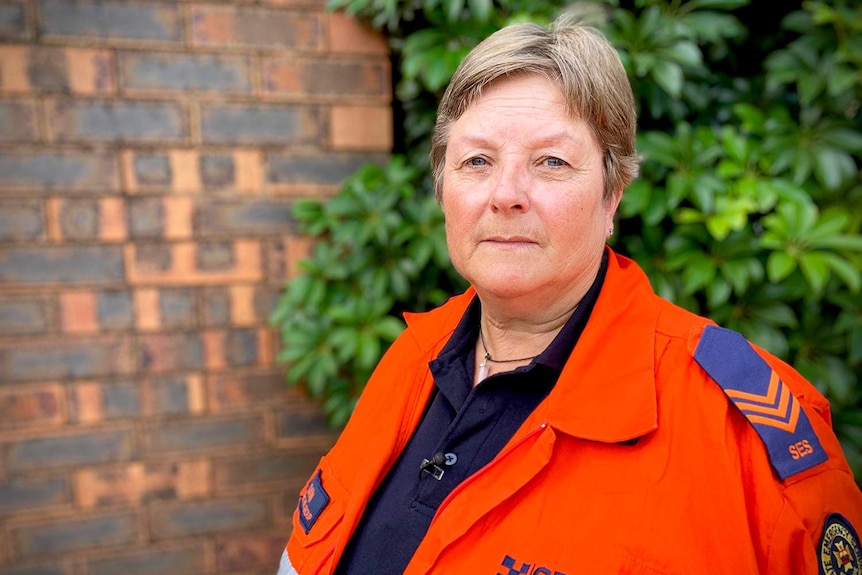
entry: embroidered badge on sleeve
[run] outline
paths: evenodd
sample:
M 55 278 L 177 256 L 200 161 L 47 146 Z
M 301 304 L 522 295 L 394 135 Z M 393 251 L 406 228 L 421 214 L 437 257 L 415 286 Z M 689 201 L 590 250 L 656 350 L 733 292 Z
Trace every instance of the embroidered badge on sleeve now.
M 706 326 L 694 355 L 695 360 L 724 391 L 728 397 L 743 414 L 754 428 L 766 446 L 772 466 L 782 480 L 825 461 L 829 458 L 821 445 L 804 410 L 789 388 L 743 336 L 731 330 L 714 326 Z
M 818 550 L 819 558 L 819 575 L 862 575 L 862 553 L 860 553 L 859 541 L 855 531 L 850 523 L 841 514 L 833 513 L 826 519 Z
M 312 527 L 319 517 L 321 513 L 328 503 L 330 499 L 329 495 L 323 487 L 321 479 L 321 472 L 318 470 L 314 477 L 310 480 L 305 490 L 299 499 L 298 506 L 298 518 L 306 534 L 308 534 Z

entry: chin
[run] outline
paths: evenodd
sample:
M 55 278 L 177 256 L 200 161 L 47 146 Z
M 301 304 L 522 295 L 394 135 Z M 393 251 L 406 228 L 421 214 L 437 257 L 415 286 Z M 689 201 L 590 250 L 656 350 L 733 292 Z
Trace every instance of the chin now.
M 534 281 L 528 281 L 523 276 L 511 275 L 496 275 L 492 277 L 479 277 L 474 281 L 471 282 L 480 295 L 485 295 L 492 296 L 496 298 L 517 298 L 534 292 L 541 286 Z

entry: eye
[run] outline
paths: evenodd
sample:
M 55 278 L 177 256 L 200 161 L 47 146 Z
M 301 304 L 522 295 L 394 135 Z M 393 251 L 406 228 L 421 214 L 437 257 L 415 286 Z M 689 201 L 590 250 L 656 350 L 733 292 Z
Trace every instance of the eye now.
M 552 167 L 562 167 L 566 165 L 565 161 L 559 158 L 555 157 L 547 157 L 544 161 L 547 166 Z
M 476 167 L 482 167 L 487 165 L 486 159 L 481 157 L 473 157 L 468 160 L 467 163 L 469 166 Z

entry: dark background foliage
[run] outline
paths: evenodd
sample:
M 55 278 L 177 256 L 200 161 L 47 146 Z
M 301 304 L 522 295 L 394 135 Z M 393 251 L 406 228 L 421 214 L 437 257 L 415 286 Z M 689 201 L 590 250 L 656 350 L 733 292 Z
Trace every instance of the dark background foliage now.
M 603 31 L 616 46 L 632 81 L 639 111 L 639 150 L 644 159 L 640 177 L 624 192 L 613 248 L 639 261 L 660 295 L 735 330 L 794 365 L 831 400 L 835 427 L 858 477 L 862 476 L 862 309 L 859 294 L 862 283 L 862 114 L 862 4 L 848 0 L 769 3 L 738 0 L 556 2 L 548 0 L 331 0 L 330 7 L 357 14 L 388 34 L 396 76 L 396 150 L 388 165 L 367 165 L 351 177 L 331 201 L 298 201 L 293 212 L 303 231 L 316 239 L 314 254 L 302 264 L 307 274 L 287 286 L 272 320 L 281 328 L 288 383 L 301 385 L 320 399 L 332 425 L 343 425 L 378 359 L 403 327 L 401 311 L 428 309 L 465 286 L 449 265 L 440 210 L 433 199 L 427 155 L 437 101 L 460 60 L 479 40 L 508 23 L 527 20 L 545 24 L 567 10 Z

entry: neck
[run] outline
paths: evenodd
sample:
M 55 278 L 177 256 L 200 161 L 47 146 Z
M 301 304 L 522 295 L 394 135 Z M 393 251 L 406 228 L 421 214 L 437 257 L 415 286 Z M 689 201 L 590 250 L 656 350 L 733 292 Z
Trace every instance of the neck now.
M 528 364 L 548 347 L 574 311 L 573 309 L 546 322 L 537 323 L 521 322 L 511 322 L 501 323 L 496 321 L 491 314 L 486 314 L 484 308 L 480 320 L 480 330 L 475 352 L 476 362 L 474 380 L 477 384 L 490 375 L 514 369 Z

